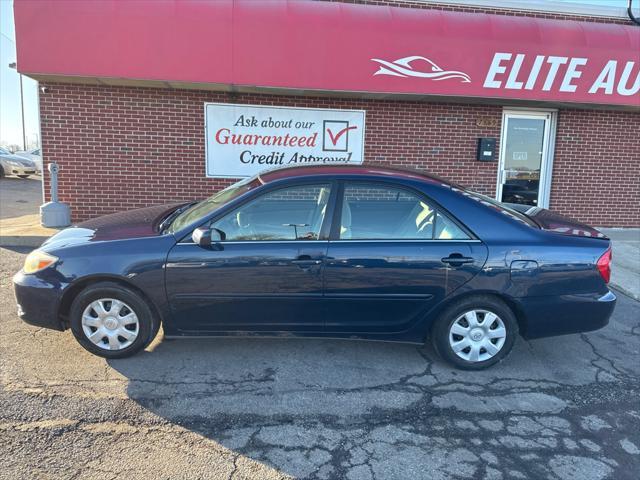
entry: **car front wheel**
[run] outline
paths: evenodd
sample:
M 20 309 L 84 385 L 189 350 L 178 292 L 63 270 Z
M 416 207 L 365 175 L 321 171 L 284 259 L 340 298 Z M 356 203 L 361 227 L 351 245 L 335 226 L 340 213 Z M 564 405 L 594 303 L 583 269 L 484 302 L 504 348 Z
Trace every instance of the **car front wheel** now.
M 107 358 L 122 358 L 130 356 L 145 348 L 153 340 L 159 328 L 159 321 L 154 316 L 146 301 L 135 292 L 118 284 L 107 282 L 102 282 L 89 287 L 81 292 L 73 301 L 70 312 L 70 324 L 72 332 L 77 340 L 85 349 L 94 354 Z
M 497 298 L 490 296 L 477 296 L 465 299 L 445 309 L 436 321 L 432 330 L 432 341 L 436 350 L 443 359 L 459 368 L 469 370 L 479 370 L 487 368 L 503 360 L 511 350 L 518 335 L 518 323 L 511 309 L 503 302 Z

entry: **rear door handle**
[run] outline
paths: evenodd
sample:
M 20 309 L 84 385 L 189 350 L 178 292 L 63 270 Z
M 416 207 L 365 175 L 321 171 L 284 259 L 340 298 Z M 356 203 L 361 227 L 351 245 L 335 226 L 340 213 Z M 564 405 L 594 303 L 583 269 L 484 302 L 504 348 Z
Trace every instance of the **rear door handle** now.
M 453 266 L 460 266 L 464 264 L 474 263 L 474 258 L 470 257 L 466 257 L 461 254 L 457 253 L 452 253 L 449 257 L 445 257 L 440 260 L 444 263 Z

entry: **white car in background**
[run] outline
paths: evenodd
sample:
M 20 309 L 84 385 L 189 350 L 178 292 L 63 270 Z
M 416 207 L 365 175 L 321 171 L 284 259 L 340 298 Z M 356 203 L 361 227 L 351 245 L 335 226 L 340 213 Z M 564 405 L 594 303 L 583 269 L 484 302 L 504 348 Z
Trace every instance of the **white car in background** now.
M 36 166 L 36 168 L 39 173 L 42 173 L 43 166 L 43 162 L 40 148 L 36 148 L 26 151 L 16 151 L 15 154 L 16 155 L 26 158 L 34 162 Z
M 26 178 L 37 173 L 37 168 L 35 162 L 25 157 L 13 154 L 7 149 L 0 147 L 0 178 L 9 175 L 15 175 L 21 178 Z

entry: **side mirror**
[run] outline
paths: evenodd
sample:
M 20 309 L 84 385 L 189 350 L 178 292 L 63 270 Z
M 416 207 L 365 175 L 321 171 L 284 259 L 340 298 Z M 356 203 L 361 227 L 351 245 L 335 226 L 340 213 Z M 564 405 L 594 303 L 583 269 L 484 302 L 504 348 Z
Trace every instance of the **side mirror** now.
M 192 239 L 194 243 L 202 247 L 207 248 L 211 246 L 212 239 L 211 236 L 211 229 L 206 227 L 199 227 L 194 230 L 192 234 Z
M 225 240 L 225 233 L 218 229 L 205 227 L 199 227 L 194 230 L 192 234 L 192 238 L 193 242 L 201 247 L 206 248 L 210 248 L 212 244 Z

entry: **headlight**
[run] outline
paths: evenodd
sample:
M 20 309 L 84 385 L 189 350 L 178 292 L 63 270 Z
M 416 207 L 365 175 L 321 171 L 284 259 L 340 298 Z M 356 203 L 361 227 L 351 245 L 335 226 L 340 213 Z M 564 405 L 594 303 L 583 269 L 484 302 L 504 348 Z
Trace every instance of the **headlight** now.
M 23 269 L 25 274 L 29 274 L 37 272 L 42 270 L 52 265 L 59 260 L 54 256 L 39 250 L 35 250 L 26 257 L 25 262 Z

